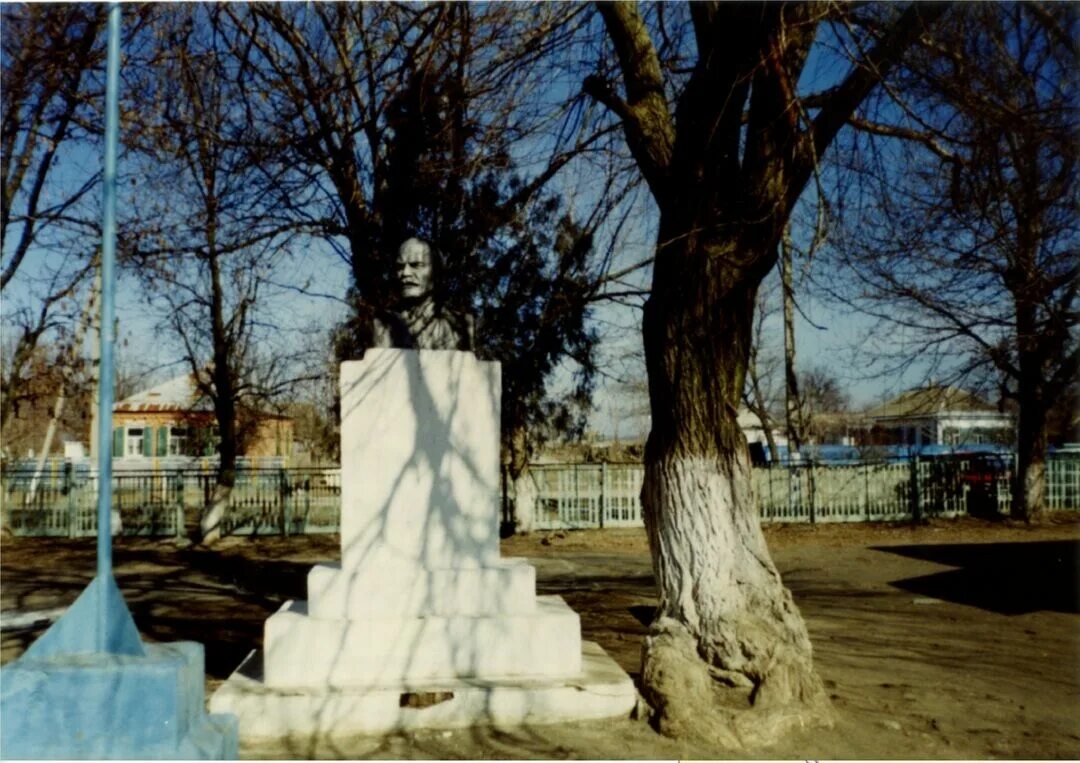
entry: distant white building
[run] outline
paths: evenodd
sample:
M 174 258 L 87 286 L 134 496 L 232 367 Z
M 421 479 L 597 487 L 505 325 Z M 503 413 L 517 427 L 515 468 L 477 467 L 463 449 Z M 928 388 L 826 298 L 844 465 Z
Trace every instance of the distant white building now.
M 918 446 L 987 443 L 1011 444 L 1015 438 L 1015 425 L 1011 414 L 1000 411 L 974 394 L 955 387 L 934 385 L 910 390 L 864 414 L 872 428 L 872 438 L 876 444 L 896 444 Z
M 738 411 L 737 422 L 747 440 L 748 444 L 758 443 L 766 447 L 768 441 L 764 427 L 759 416 L 742 405 Z M 786 446 L 788 442 L 786 436 L 774 428 L 772 432 L 774 442 L 778 446 Z

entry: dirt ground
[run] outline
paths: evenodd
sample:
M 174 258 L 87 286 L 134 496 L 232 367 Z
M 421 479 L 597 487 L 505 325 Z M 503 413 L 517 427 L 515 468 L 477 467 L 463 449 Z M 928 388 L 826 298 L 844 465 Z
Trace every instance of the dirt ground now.
M 966 519 L 934 521 L 922 526 L 870 524 L 767 526 L 766 534 L 775 559 L 807 621 L 819 671 L 831 695 L 837 718 L 835 728 L 799 731 L 773 747 L 749 751 L 697 746 L 660 737 L 645 722 L 626 719 L 522 728 L 433 731 L 327 742 L 242 746 L 241 755 L 256 758 L 649 758 L 871 759 L 876 758 L 1080 758 L 1080 518 L 1072 514 L 1038 527 Z M 114 549 L 116 576 L 145 640 L 198 640 L 206 645 L 208 695 L 262 639 L 262 622 L 287 598 L 304 598 L 305 573 L 312 564 L 338 556 L 338 536 L 227 540 L 214 550 L 179 548 L 172 542 L 118 538 Z M 503 541 L 503 556 L 528 556 L 537 567 L 540 593 L 561 594 L 581 616 L 584 637 L 598 642 L 636 679 L 642 638 L 657 601 L 644 532 L 637 529 L 535 534 Z M 29 612 L 47 613 L 72 602 L 93 575 L 94 540 L 4 539 L 0 548 L 0 623 L 3 627 L 1 662 L 13 660 L 44 630 L 46 622 L 12 625 Z

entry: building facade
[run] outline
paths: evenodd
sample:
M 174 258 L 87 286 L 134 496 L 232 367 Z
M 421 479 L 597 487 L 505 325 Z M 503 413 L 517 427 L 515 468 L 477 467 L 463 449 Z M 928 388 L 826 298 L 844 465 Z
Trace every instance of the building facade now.
M 210 402 L 198 396 L 192 376 L 185 375 L 143 391 L 115 403 L 113 409 L 113 457 L 131 465 L 138 465 L 154 459 L 184 459 L 216 457 L 219 440 L 217 424 Z M 260 412 L 244 417 L 238 424 L 242 432 L 240 456 L 251 459 L 277 459 L 287 463 L 293 449 L 293 423 L 289 416 Z
M 870 432 L 870 443 L 877 445 L 904 445 L 918 447 L 929 445 L 954 446 L 991 443 L 1011 446 L 1015 439 L 1015 424 L 1012 414 L 999 410 L 974 394 L 955 387 L 941 386 L 930 386 L 907 391 L 880 406 L 865 413 Z

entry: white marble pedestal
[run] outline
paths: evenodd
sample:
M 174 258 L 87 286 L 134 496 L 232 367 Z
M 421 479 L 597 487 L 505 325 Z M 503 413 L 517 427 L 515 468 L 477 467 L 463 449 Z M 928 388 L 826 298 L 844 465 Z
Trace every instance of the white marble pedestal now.
M 361 361 L 341 364 L 342 563 L 318 565 L 308 575 L 308 601 L 290 601 L 266 621 L 263 654 L 250 657 L 211 698 L 211 711 L 237 714 L 242 739 L 317 734 L 337 736 L 408 728 L 554 722 L 629 714 L 637 698 L 631 679 L 595 644 L 582 644 L 579 617 L 557 596 L 536 597 L 535 570 L 522 559 L 500 559 L 498 543 L 500 367 L 465 352 L 374 349 Z

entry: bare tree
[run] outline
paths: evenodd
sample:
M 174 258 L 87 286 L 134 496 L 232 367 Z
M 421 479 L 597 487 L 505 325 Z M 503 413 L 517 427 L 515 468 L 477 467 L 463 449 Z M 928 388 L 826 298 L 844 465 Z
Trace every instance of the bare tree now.
M 971 4 L 951 16 L 938 35 L 913 49 L 877 104 L 854 122 L 861 131 L 843 157 L 863 194 L 861 207 L 850 197 L 843 231 L 830 247 L 844 269 L 831 288 L 835 296 L 879 319 L 884 330 L 907 338 L 896 350 L 927 365 L 937 379 L 988 390 L 1018 403 L 1018 472 L 1011 505 L 1014 516 L 1034 521 L 1044 513 L 1047 411 L 1077 378 L 1080 344 L 1077 338 L 1077 290 L 1080 286 L 1080 255 L 1076 247 L 1076 140 L 1078 121 L 1075 80 L 1077 12 L 1068 4 Z
M 777 244 L 793 208 L 821 156 L 859 104 L 942 7 L 918 5 L 885 8 L 886 19 L 866 39 L 868 51 L 837 86 L 800 103 L 796 89 L 819 25 L 832 14 L 851 14 L 861 9 L 812 4 L 698 2 L 678 7 L 690 16 L 695 45 L 680 64 L 667 69 L 661 54 L 670 20 L 655 14 L 654 34 L 634 3 L 598 5 L 617 61 L 621 90 L 602 71 L 585 82 L 585 89 L 620 119 L 630 149 L 659 207 L 660 219 L 651 293 L 644 310 L 643 329 L 653 423 L 645 453 L 644 511 L 659 591 L 659 607 L 643 649 L 643 690 L 664 733 L 705 736 L 733 745 L 763 742 L 795 724 L 828 716 L 828 701 L 814 669 L 805 625 L 768 554 L 752 496 L 747 448 L 736 419 L 749 353 L 754 300 L 759 283 L 775 263 Z
M 105 15 L 100 7 L 87 5 L 4 6 L 0 14 L 3 28 L 0 153 L 0 238 L 2 242 L 0 285 L 3 295 L 5 353 L 0 401 L 0 428 L 5 427 L 20 403 L 30 404 L 43 389 L 30 375 L 39 344 L 62 340 L 56 332 L 70 329 L 78 312 L 76 302 L 93 266 L 94 242 L 96 201 L 89 198 L 101 175 L 96 168 L 61 170 L 64 155 L 74 146 L 94 145 L 97 132 L 94 113 L 100 93 L 97 71 L 103 57 L 99 38 Z
M 155 25 L 162 45 L 144 80 L 149 102 L 158 106 L 147 114 L 131 145 L 140 154 L 147 181 L 131 204 L 135 210 L 123 246 L 147 287 L 147 300 L 164 304 L 163 324 L 178 341 L 198 395 L 212 404 L 218 429 L 217 444 L 219 459 L 216 489 L 200 520 L 203 542 L 217 540 L 225 507 L 235 483 L 237 460 L 261 413 L 295 380 L 283 342 L 276 340 L 283 321 L 272 320 L 267 302 L 276 275 L 288 256 L 296 222 L 280 219 L 260 195 L 255 176 L 260 166 L 253 127 L 236 105 L 239 96 L 230 72 L 235 63 L 215 32 L 221 6 L 179 6 L 160 12 Z
M 756 416 L 761 423 L 768 448 L 771 463 L 776 464 L 781 460 L 775 436 L 775 423 L 773 413 L 776 401 L 775 378 L 779 365 L 778 359 L 769 353 L 766 344 L 766 325 L 775 313 L 775 307 L 769 304 L 766 291 L 760 291 L 756 298 L 753 336 L 747 361 L 746 387 L 743 394 L 743 400 L 748 410 Z
M 573 5 L 330 4 L 228 7 L 226 23 L 218 24 L 241 63 L 237 80 L 250 121 L 258 125 L 266 163 L 261 186 L 285 216 L 317 226 L 350 268 L 352 314 L 338 335 L 339 359 L 357 358 L 367 344 L 371 315 L 391 303 L 391 263 L 403 238 L 416 234 L 430 240 L 442 255 L 441 296 L 450 307 L 478 314 L 479 353 L 503 363 L 503 444 L 510 473 L 527 499 L 527 460 L 553 424 L 569 431 L 582 425 L 592 387 L 594 333 L 585 326 L 589 302 L 597 293 L 607 262 L 603 249 L 592 247 L 593 234 L 635 179 L 629 172 L 605 171 L 605 182 L 576 210 L 551 186 L 574 160 L 610 162 L 611 152 L 590 153 L 615 131 L 589 117 L 588 103 L 547 93 L 565 75 L 559 54 L 572 52 L 588 10 Z M 555 368 L 568 361 L 576 370 L 574 394 L 557 398 L 545 391 Z M 521 528 L 527 528 L 530 503 L 522 499 Z
M 352 269 L 358 298 L 369 307 L 380 308 L 390 298 L 390 264 L 402 239 L 420 228 L 450 257 L 468 257 L 524 208 L 594 138 L 542 140 L 557 131 L 569 108 L 552 97 L 543 102 L 544 73 L 557 77 L 556 69 L 539 67 L 553 48 L 563 45 L 585 13 L 570 6 L 339 4 L 226 6 L 229 23 L 220 25 L 240 62 L 238 78 L 248 119 L 258 125 L 269 158 L 277 160 L 264 169 L 263 186 L 285 214 L 318 226 Z M 515 151 L 529 160 L 529 173 L 518 172 L 512 188 L 499 188 L 497 174 L 522 161 L 511 155 Z M 472 221 L 471 238 L 461 236 L 463 218 Z

